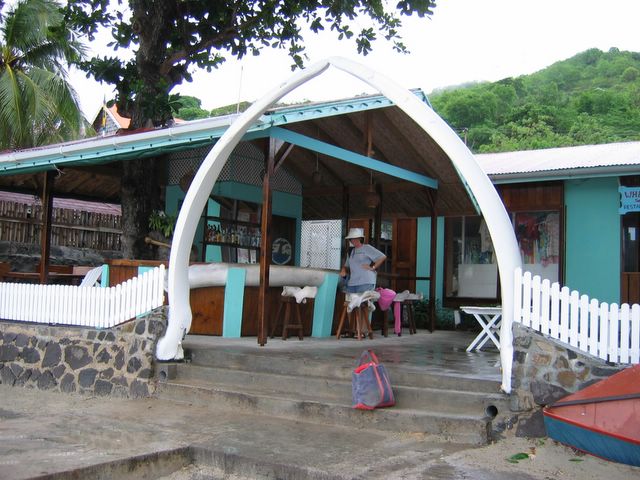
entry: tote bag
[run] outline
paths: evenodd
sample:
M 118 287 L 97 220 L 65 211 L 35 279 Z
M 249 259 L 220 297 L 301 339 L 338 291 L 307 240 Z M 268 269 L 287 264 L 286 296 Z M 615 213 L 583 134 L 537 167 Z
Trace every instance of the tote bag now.
M 380 364 L 376 355 L 372 350 L 365 350 L 361 355 L 359 359 L 357 368 L 352 372 L 352 388 L 353 408 L 367 410 L 371 410 L 375 408 L 395 406 L 395 400 L 387 372 L 385 366 Z

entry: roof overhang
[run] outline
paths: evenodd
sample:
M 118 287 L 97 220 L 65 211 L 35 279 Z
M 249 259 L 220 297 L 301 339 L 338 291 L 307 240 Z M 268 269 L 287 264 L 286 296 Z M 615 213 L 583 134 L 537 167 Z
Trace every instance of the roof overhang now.
M 302 185 L 304 199 L 303 219 L 335 218 L 342 208 L 344 187 L 350 188 L 355 197 L 351 199 L 350 212 L 354 215 L 371 215 L 362 206 L 362 192 L 373 181 L 383 196 L 384 207 L 383 214 L 388 217 L 429 215 L 433 207 L 429 190 L 437 189 L 438 213 L 444 215 L 471 214 L 477 211 L 463 181 L 445 152 L 410 118 L 383 95 L 371 95 L 336 101 L 314 103 L 270 109 L 252 123 L 242 140 L 256 142 L 273 134 L 289 149 L 284 166 Z M 68 173 L 56 182 L 56 195 L 103 196 L 104 200 L 117 202 L 120 162 L 135 159 L 160 156 L 168 153 L 214 145 L 239 115 L 235 114 L 188 122 L 167 128 L 65 143 L 0 155 L 0 187 L 21 191 L 35 191 L 40 180 L 28 177 L 47 170 L 60 170 Z M 323 183 L 319 186 L 312 175 L 318 167 L 323 171 Z M 427 97 L 419 90 L 413 90 L 412 94 L 428 105 Z M 93 176 L 92 185 L 84 183 L 79 176 Z M 366 152 L 367 138 L 370 142 L 370 151 Z

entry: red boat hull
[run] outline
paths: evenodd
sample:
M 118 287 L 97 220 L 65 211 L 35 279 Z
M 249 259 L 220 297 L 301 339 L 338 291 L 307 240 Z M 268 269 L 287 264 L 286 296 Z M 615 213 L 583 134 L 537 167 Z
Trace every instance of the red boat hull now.
M 640 365 L 635 365 L 584 389 L 562 399 L 555 404 L 543 410 L 548 435 L 553 439 L 600 457 L 627 464 L 640 466 Z

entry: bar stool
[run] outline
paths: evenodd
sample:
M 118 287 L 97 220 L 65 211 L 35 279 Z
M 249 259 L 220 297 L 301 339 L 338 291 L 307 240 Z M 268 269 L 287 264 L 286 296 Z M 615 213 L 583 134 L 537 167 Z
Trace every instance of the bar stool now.
M 348 331 L 350 336 L 356 336 L 356 338 L 360 340 L 364 338 L 364 330 L 366 330 L 370 339 L 373 339 L 373 330 L 369 318 L 369 311 L 367 303 L 363 303 L 349 312 L 348 309 L 350 301 L 349 296 L 345 300 L 341 314 L 339 324 L 336 333 L 336 338 L 340 340 L 346 317 L 348 318 L 349 324 L 349 329 Z
M 394 331 L 400 337 L 402 333 L 402 322 L 405 316 L 405 311 L 408 324 L 410 336 L 417 332 L 414 315 L 414 307 L 416 303 L 422 300 L 422 294 L 410 293 L 406 290 L 396 295 L 393 303 L 395 322 Z
M 281 296 L 279 298 L 279 305 L 269 337 L 274 338 L 276 329 L 282 323 L 282 339 L 287 341 L 289 329 L 294 329 L 298 331 L 298 338 L 303 341 L 303 323 L 300 308 L 300 303 L 306 303 L 310 299 L 314 299 L 317 293 L 317 287 L 313 287 L 307 286 L 303 288 L 288 286 L 284 286 Z M 291 312 L 293 308 L 296 318 L 296 323 L 292 323 Z M 284 318 L 281 322 L 281 315 L 284 307 Z
M 389 309 L 382 311 L 381 312 L 382 321 L 381 332 L 384 337 L 388 337 L 388 312 L 392 311 L 391 307 Z
M 398 303 L 400 304 L 400 316 L 401 314 L 400 331 L 396 334 L 401 337 L 402 329 L 402 320 L 404 317 L 404 312 L 406 312 L 407 320 L 408 320 L 409 334 L 413 335 L 413 334 L 417 333 L 414 317 L 413 307 L 415 300 L 406 300 Z M 383 319 L 382 322 L 382 334 L 384 337 L 388 337 L 388 313 L 392 310 L 390 309 L 382 312 Z
M 278 309 L 275 318 L 275 320 L 270 333 L 270 337 L 274 339 L 275 332 L 280 324 L 282 324 L 282 340 L 287 340 L 288 336 L 288 330 L 293 329 L 297 330 L 299 340 L 303 340 L 304 336 L 303 331 L 303 327 L 302 316 L 300 310 L 300 304 L 297 303 L 295 297 L 285 296 L 280 296 Z M 296 319 L 296 323 L 292 323 L 291 314 L 292 314 L 291 310 L 294 310 Z M 284 309 L 284 318 L 281 318 L 283 307 Z
M 417 333 L 414 316 L 414 309 L 415 303 L 420 300 L 414 299 L 406 299 L 401 302 L 401 310 L 403 318 L 405 310 L 407 313 L 409 332 L 410 335 Z

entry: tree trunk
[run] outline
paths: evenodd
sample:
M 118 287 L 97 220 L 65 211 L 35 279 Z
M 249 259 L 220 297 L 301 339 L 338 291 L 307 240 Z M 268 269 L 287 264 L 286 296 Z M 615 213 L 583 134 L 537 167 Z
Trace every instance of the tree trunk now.
M 133 259 L 154 259 L 154 249 L 144 241 L 149 231 L 149 217 L 153 210 L 164 208 L 160 203 L 160 168 L 163 163 L 160 157 L 124 161 L 121 184 L 122 226 L 122 245 L 124 258 Z
M 167 55 L 165 41 L 172 24 L 169 20 L 175 14 L 176 2 L 156 2 L 148 0 L 134 0 L 129 3 L 133 14 L 132 28 L 139 34 L 140 46 L 136 54 L 137 73 L 143 87 L 135 93 L 129 114 L 131 118 L 130 129 L 164 127 L 172 118 L 168 100 L 169 93 L 177 81 L 168 72 L 162 73 L 162 64 Z M 161 174 L 164 163 L 162 156 L 128 161 L 123 162 L 123 172 L 121 181 L 122 233 L 123 257 L 131 259 L 153 259 L 155 255 L 153 247 L 144 241 L 149 232 L 149 217 L 153 210 L 163 210 L 165 206 L 161 202 L 161 182 L 164 176 Z

